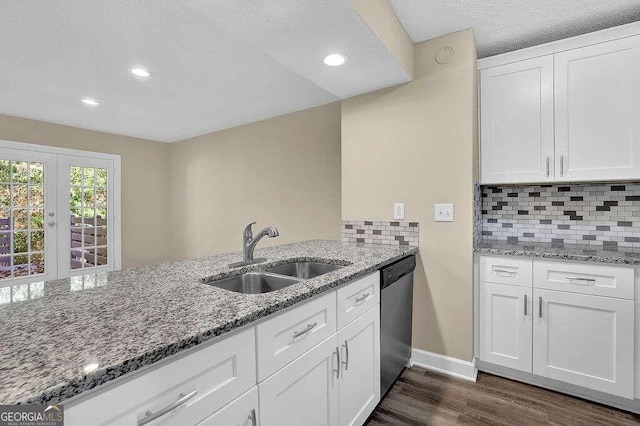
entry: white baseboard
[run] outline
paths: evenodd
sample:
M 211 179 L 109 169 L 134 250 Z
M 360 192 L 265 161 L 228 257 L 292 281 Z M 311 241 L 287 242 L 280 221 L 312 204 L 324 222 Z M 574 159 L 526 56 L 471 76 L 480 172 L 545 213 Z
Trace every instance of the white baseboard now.
M 478 371 L 475 364 L 475 358 L 470 362 L 414 348 L 413 348 L 410 362 L 414 365 L 433 371 L 467 381 L 476 382 L 477 374 Z

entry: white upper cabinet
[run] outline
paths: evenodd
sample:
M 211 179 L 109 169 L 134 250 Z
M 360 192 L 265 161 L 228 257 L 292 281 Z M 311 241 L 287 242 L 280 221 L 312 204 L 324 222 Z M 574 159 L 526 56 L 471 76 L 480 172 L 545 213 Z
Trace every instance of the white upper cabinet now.
M 481 90 L 480 99 L 482 178 L 483 183 L 504 183 L 526 181 L 553 181 L 554 128 L 553 123 L 553 58 L 548 56 L 518 62 L 482 71 L 480 77 Z
M 555 100 L 556 122 L 555 132 L 556 148 L 556 180 L 571 181 L 603 179 L 632 179 L 640 177 L 640 37 L 636 36 L 567 51 L 555 55 Z
M 640 179 L 640 71 L 640 25 L 631 25 L 591 34 L 478 61 L 480 92 L 480 135 L 481 179 L 483 184 L 624 180 Z

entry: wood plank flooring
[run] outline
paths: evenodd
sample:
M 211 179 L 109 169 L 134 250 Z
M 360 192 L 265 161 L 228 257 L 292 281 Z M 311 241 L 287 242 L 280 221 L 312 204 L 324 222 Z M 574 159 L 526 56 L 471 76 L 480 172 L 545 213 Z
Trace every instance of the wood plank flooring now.
M 526 384 L 479 372 L 477 383 L 467 382 L 414 367 L 405 371 L 369 419 L 367 426 L 392 425 L 594 425 L 640 425 L 640 416 Z

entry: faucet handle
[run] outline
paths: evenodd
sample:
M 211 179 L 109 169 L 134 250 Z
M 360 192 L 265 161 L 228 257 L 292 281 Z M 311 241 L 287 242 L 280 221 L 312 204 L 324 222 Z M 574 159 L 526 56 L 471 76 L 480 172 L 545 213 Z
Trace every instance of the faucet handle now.
M 252 238 L 253 235 L 252 230 L 252 225 L 258 223 L 256 222 L 251 222 L 245 227 L 243 235 L 248 238 Z

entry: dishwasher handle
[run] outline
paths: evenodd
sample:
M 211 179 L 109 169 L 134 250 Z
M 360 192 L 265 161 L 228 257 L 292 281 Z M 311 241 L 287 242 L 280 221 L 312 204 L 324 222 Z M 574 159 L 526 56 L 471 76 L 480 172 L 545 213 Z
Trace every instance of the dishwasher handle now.
M 413 272 L 416 265 L 415 256 L 412 255 L 405 258 L 386 267 L 381 269 L 381 289 L 385 288 L 397 281 L 403 277 Z

